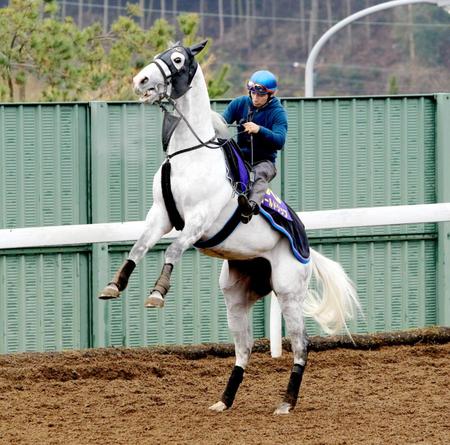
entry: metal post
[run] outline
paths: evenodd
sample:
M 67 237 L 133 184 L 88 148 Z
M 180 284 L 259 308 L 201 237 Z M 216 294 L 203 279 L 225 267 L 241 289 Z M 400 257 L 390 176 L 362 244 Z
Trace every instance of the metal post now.
M 437 94 L 436 130 L 436 170 L 437 192 L 437 200 L 440 202 L 450 198 L 450 178 L 448 174 L 448 168 L 450 161 L 450 128 L 448 124 L 450 117 L 450 94 Z M 441 326 L 450 326 L 450 250 L 450 222 L 442 222 L 438 224 L 438 247 L 437 270 L 437 323 Z
M 333 26 L 327 31 L 324 33 L 311 50 L 306 63 L 305 72 L 305 97 L 314 97 L 314 64 L 319 52 L 323 46 L 330 38 L 335 33 L 350 23 L 360 18 L 375 12 L 403 5 L 419 3 L 428 3 L 437 5 L 446 9 L 450 6 L 450 0 L 394 0 L 370 7 L 357 12 L 345 18 Z
M 274 292 L 271 292 L 270 319 L 270 349 L 272 358 L 277 358 L 282 356 L 282 317 L 281 308 Z

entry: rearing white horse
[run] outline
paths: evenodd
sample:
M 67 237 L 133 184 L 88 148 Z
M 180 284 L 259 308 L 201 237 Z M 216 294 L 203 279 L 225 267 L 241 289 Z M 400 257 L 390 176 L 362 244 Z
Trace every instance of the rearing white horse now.
M 163 269 L 145 304 L 148 307 L 162 307 L 170 285 L 170 278 L 173 267 L 179 260 L 184 251 L 200 241 L 210 240 L 232 219 L 237 207 L 236 192 L 227 178 L 228 172 L 223 153 L 216 141 L 216 132 L 221 120 L 212 112 L 204 76 L 194 57 L 206 46 L 206 41 L 188 48 L 177 44 L 158 56 L 134 78 L 134 88 L 143 101 L 162 104 L 162 100 L 168 100 L 174 108 L 173 114 L 166 112 L 163 129 L 163 142 L 166 147 L 167 160 L 155 175 L 153 186 L 153 204 L 146 217 L 145 230 L 131 250 L 128 258 L 101 293 L 100 298 L 117 298 L 126 287 L 130 276 L 136 265 L 157 242 L 177 225 L 176 218 L 169 213 L 171 191 L 173 204 L 178 211 L 182 229 L 179 235 L 167 249 Z M 346 326 L 346 320 L 355 317 L 359 304 L 354 287 L 340 265 L 311 249 L 310 256 L 302 262 L 294 257 L 288 239 L 270 226 L 262 215 L 257 215 L 246 225 L 238 224 L 226 239 L 213 246 L 199 249 L 204 254 L 225 259 L 219 281 L 226 302 L 229 327 L 234 338 L 236 361 L 222 398 L 209 409 L 219 412 L 231 407 L 250 357 L 253 344 L 249 312 L 255 301 L 274 291 L 277 296 L 291 341 L 294 363 L 284 399 L 275 410 L 276 414 L 287 414 L 296 404 L 308 353 L 308 340 L 304 323 L 304 315 L 313 316 L 326 333 L 336 333 Z M 316 275 L 321 290 L 320 295 L 307 289 L 312 272 Z

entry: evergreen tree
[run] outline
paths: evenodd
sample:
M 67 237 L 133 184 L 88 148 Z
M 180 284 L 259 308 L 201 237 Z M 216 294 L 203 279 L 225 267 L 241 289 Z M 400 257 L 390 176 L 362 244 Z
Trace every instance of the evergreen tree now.
M 127 15 L 119 17 L 112 25 L 108 33 L 104 33 L 103 26 L 99 23 L 80 29 L 70 17 L 60 19 L 56 0 L 12 0 L 7 7 L 0 9 L 0 100 L 29 100 L 27 85 L 36 85 L 40 96 L 31 98 L 49 101 L 70 100 L 119 100 L 136 99 L 131 87 L 131 78 L 158 53 L 166 49 L 175 38 L 177 33 L 181 33 L 184 43 L 189 45 L 200 39 L 197 34 L 199 22 L 198 16 L 194 14 L 183 15 L 178 18 L 178 30 L 163 19 L 156 20 L 151 28 L 144 30 L 141 25 L 141 11 L 137 5 L 129 5 Z M 213 58 L 203 51 L 200 59 L 213 97 L 224 94 L 229 85 L 225 79 L 229 68 L 225 65 L 215 74 L 211 67 Z

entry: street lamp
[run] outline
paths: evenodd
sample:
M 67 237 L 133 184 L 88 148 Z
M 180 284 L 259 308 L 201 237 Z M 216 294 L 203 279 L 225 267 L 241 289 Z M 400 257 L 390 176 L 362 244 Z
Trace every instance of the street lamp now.
M 314 97 L 314 64 L 318 54 L 322 47 L 329 39 L 332 35 L 350 23 L 360 18 L 372 13 L 386 9 L 409 4 L 422 3 L 428 3 L 437 5 L 445 9 L 450 13 L 450 0 L 394 0 L 370 7 L 357 12 L 345 18 L 337 23 L 324 33 L 314 46 L 311 51 L 308 57 L 305 68 L 305 97 Z

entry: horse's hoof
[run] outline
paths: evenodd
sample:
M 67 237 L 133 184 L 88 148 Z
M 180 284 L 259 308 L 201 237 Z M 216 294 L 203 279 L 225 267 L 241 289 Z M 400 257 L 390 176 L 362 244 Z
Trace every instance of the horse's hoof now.
M 226 405 L 221 401 L 220 401 L 209 407 L 209 411 L 210 410 L 217 412 L 222 412 L 227 409 Z
M 98 297 L 100 299 L 104 299 L 104 300 L 117 298 L 120 296 L 120 292 L 116 284 L 112 283 L 110 283 L 102 290 Z
M 161 294 L 157 291 L 153 291 L 147 299 L 145 303 L 145 307 L 153 307 L 162 308 L 164 305 L 164 299 Z
M 286 402 L 282 402 L 275 410 L 273 414 L 276 415 L 282 415 L 289 414 L 292 408 L 290 404 Z

